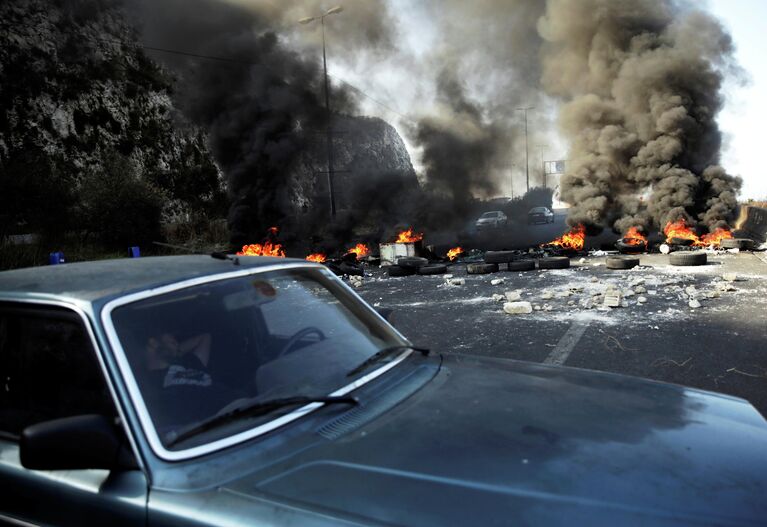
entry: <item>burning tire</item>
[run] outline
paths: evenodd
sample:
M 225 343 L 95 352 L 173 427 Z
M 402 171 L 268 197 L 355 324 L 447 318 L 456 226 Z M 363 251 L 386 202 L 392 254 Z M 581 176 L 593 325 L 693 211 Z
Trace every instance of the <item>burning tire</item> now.
M 519 261 L 510 262 L 508 265 L 508 271 L 530 271 L 535 269 L 535 260 L 517 260 Z
M 428 260 L 426 258 L 416 257 L 404 257 L 397 260 L 397 264 L 399 267 L 411 269 L 415 271 L 420 267 L 424 266 L 428 264 Z
M 625 256 L 609 256 L 606 260 L 605 265 L 607 269 L 630 269 L 639 265 L 640 261 L 639 257 Z
M 418 274 L 423 275 L 431 275 L 444 274 L 447 270 L 447 266 L 442 264 L 437 264 L 433 265 L 426 265 L 418 268 Z
M 731 249 L 735 248 L 743 250 L 748 250 L 752 249 L 754 245 L 754 241 L 752 239 L 742 238 L 726 238 L 721 240 L 720 247 L 726 249 Z
M 676 252 L 671 254 L 670 255 L 670 264 L 676 266 L 693 266 L 706 265 L 707 261 L 707 256 L 705 252 Z
M 474 264 L 467 264 L 467 274 L 485 274 L 499 271 L 498 264 L 494 263 L 478 263 Z
M 402 267 L 398 265 L 392 265 L 387 267 L 389 277 L 398 277 L 414 275 L 416 273 L 416 269 L 410 268 Z
M 689 246 L 693 245 L 694 241 L 694 240 L 686 238 L 672 237 L 668 242 L 669 244 L 679 246 Z
M 508 263 L 513 261 L 516 255 L 514 251 L 486 251 L 484 258 L 485 263 L 493 263 L 497 264 L 502 263 Z
M 645 252 L 647 251 L 647 243 L 627 243 L 624 238 L 616 242 L 615 246 L 621 253 L 625 253 L 629 254 Z
M 564 255 L 559 257 L 549 257 L 543 258 L 538 261 L 538 267 L 541 269 L 564 269 L 570 267 L 570 259 Z

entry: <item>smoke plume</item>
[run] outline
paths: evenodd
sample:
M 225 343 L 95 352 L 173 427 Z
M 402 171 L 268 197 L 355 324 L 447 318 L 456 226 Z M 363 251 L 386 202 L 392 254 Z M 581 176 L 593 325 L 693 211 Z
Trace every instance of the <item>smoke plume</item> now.
M 564 100 L 560 115 L 561 129 L 571 142 L 567 172 L 562 182 L 562 199 L 571 204 L 568 223 L 608 227 L 624 232 L 633 225 L 646 230 L 682 218 L 693 223 L 696 219 L 712 230 L 732 220 L 741 181 L 718 166 L 722 138 L 715 118 L 723 104 L 722 85 L 724 76 L 734 71 L 732 40 L 719 23 L 709 15 L 689 5 L 669 0 L 548 0 L 546 12 L 537 25 L 545 41 L 542 50 L 542 86 L 548 93 Z

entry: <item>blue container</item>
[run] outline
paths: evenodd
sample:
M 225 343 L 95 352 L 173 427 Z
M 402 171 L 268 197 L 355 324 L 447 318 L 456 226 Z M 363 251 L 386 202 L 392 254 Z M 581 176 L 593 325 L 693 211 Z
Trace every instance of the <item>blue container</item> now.
M 56 265 L 65 263 L 64 253 L 60 251 L 56 252 L 54 252 L 49 254 L 49 264 L 52 265 Z
M 136 258 L 140 257 L 140 250 L 138 246 L 131 246 L 133 247 L 129 247 L 129 257 L 132 258 Z

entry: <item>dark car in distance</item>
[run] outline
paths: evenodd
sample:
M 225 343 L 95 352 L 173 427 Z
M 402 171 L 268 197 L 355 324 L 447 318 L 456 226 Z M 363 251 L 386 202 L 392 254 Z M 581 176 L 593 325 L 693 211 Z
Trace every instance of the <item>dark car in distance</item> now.
M 551 210 L 546 207 L 533 207 L 528 213 L 528 224 L 538 224 L 545 223 L 543 224 L 553 223 L 555 220 L 554 214 Z
M 0 272 L 0 522 L 15 525 L 194 525 L 324 526 L 333 525 L 760 525 L 767 519 L 767 423 L 748 401 L 695 389 L 593 371 L 417 349 L 325 266 L 300 260 L 247 257 L 220 260 L 200 255 L 91 262 Z

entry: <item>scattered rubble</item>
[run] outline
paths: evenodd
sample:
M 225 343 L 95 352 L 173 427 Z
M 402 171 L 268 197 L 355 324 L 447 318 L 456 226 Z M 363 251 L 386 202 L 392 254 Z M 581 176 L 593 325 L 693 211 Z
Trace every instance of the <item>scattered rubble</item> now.
M 506 291 L 505 293 L 505 297 L 508 302 L 513 302 L 521 300 L 521 295 L 519 291 Z
M 519 302 L 508 302 L 504 303 L 503 308 L 504 312 L 511 315 L 520 314 L 527 314 L 532 313 L 533 309 L 531 302 L 521 301 Z
M 694 299 L 694 298 L 690 300 L 688 304 L 690 308 L 696 309 L 701 307 L 701 303 L 696 299 Z
M 622 306 L 622 296 L 620 290 L 613 288 L 609 288 L 605 293 L 603 303 L 604 306 L 609 307 L 618 307 Z
M 496 302 L 498 302 L 506 300 L 506 298 L 504 295 L 498 294 L 493 294 L 492 296 L 492 300 Z
M 461 278 L 450 278 L 445 281 L 447 285 L 456 286 L 460 286 L 465 284 L 465 279 Z
M 492 280 L 491 281 L 491 285 L 494 285 L 492 286 L 503 284 L 505 281 L 505 279 L 501 278 L 497 278 Z

